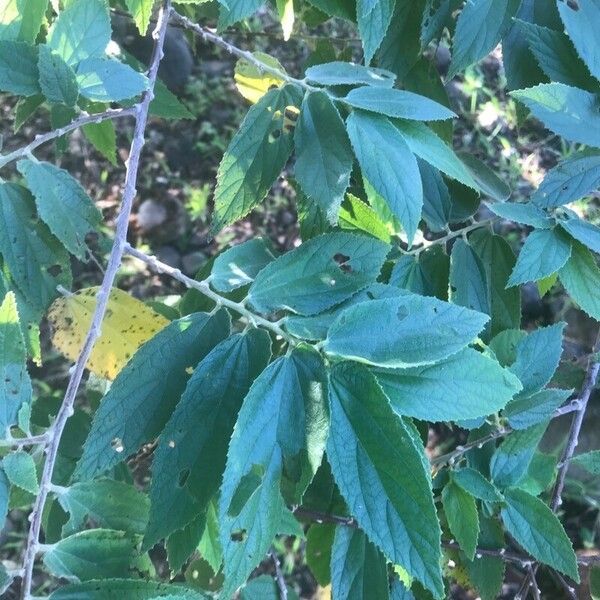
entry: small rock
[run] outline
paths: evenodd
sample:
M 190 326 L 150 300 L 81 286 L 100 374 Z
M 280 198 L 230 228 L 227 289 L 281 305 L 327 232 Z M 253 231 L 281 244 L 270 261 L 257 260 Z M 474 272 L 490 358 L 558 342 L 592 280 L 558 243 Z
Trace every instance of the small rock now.
M 163 246 L 156 251 L 156 257 L 162 262 L 168 265 L 173 268 L 181 268 L 181 258 L 180 254 L 174 247 L 170 246 Z
M 163 224 L 166 220 L 168 216 L 167 208 L 161 203 L 150 199 L 144 201 L 139 208 L 137 216 L 137 223 L 142 232 L 148 232 Z
M 206 262 L 206 256 L 202 252 L 198 251 L 194 251 L 182 257 L 182 269 L 184 273 L 190 276 L 194 276 L 198 271 L 202 265 Z

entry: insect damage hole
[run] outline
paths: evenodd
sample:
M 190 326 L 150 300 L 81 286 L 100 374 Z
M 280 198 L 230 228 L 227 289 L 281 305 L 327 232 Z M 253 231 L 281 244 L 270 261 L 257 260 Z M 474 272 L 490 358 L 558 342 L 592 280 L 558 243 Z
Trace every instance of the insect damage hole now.
M 350 257 L 341 253 L 336 253 L 333 257 L 333 259 L 337 264 L 342 272 L 347 273 L 352 273 L 352 267 L 347 263 L 350 261 Z

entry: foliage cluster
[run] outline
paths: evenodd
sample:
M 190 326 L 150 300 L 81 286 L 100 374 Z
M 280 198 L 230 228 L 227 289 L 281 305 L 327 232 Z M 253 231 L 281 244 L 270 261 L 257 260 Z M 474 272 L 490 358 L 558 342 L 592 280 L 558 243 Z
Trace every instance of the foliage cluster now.
M 508 562 L 522 574 L 524 589 L 538 597 L 538 567 L 578 584 L 581 565 L 594 561 L 577 555 L 558 515 L 569 464 L 599 474 L 600 451 L 575 455 L 577 439 L 599 368 L 593 351 L 580 390 L 559 387 L 554 379 L 562 354 L 564 322 L 522 331 L 520 286 L 535 281 L 542 296 L 559 281 L 574 302 L 593 319 L 600 320 L 600 229 L 567 207 L 600 186 L 600 2 L 596 0 L 280 0 L 266 6 L 280 16 L 283 39 L 333 17 L 357 25 L 365 64 L 316 56 L 301 78 L 292 77 L 272 56 L 237 49 L 222 32 L 264 8 L 264 0 L 182 1 L 174 11 L 170 2 L 82 0 L 0 0 L 0 91 L 20 98 L 14 111 L 17 129 L 41 106 L 49 107 L 53 130 L 0 157 L 0 168 L 16 166 L 0 183 L 0 446 L 0 513 L 33 507 L 23 565 L 0 572 L 2 589 L 20 578 L 22 599 L 31 600 L 38 567 L 66 585 L 50 585 L 50 599 L 232 598 L 243 585 L 240 598 L 294 598 L 298 591 L 286 587 L 273 544 L 305 539 L 308 568 L 334 600 L 446 598 L 454 581 L 490 600 L 500 595 Z M 225 250 L 193 279 L 126 244 L 127 227 L 148 116 L 185 119 L 188 111 L 156 77 L 168 24 L 186 29 L 239 57 L 234 82 L 252 105 L 221 160 L 214 197 L 212 233 L 236 222 L 261 203 L 283 170 L 295 186 L 302 244 L 280 256 L 265 239 L 255 238 Z M 431 50 L 442 40 L 452 41 L 448 80 L 484 58 L 501 42 L 507 83 L 524 119 L 530 114 L 555 134 L 577 145 L 574 152 L 550 171 L 526 203 L 509 202 L 510 190 L 483 162 L 452 149 L 452 109 L 442 81 L 431 65 Z M 116 160 L 116 120 L 135 119 L 119 218 L 102 285 L 73 292 L 72 264 L 89 259 L 88 234 L 99 234 L 103 216 L 78 181 L 64 169 L 33 156 L 36 149 L 77 129 L 110 161 Z M 174 307 L 144 304 L 112 286 L 124 253 L 190 287 Z M 44 396 L 33 382 L 27 366 L 41 361 L 40 325 L 49 322 L 55 347 L 75 363 L 62 404 Z M 152 25 L 155 48 L 148 71 L 112 41 L 110 11 L 128 9 L 141 35 Z M 466 430 L 468 442 L 432 459 L 425 452 L 430 424 Z M 538 448 L 552 418 L 573 412 L 571 435 L 553 455 Z M 521 224 L 530 232 L 518 256 L 493 227 L 498 218 Z M 125 460 L 154 445 L 149 483 L 139 486 Z M 160 542 L 164 545 L 174 583 L 157 570 L 148 552 Z M 269 554 L 276 566 L 276 578 L 250 576 Z M 217 10 L 218 32 L 195 22 Z M 73 406 L 86 368 L 86 402 Z M 477 221 L 484 200 L 492 217 Z

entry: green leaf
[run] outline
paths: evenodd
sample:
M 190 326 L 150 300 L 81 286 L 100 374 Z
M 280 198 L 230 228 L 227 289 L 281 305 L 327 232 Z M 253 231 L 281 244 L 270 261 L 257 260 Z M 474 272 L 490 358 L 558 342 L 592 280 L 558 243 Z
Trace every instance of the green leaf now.
M 10 483 L 32 494 L 38 494 L 39 488 L 35 464 L 31 455 L 21 450 L 7 454 L 2 460 L 1 465 L 4 472 Z
M 395 0 L 357 0 L 357 21 L 364 52 L 365 63 L 369 64 L 382 42 L 390 24 L 394 10 L 395 4 Z
M 0 308 L 0 437 L 3 437 L 10 427 L 17 423 L 17 415 L 24 403 L 30 403 L 32 399 L 32 384 L 26 367 L 27 353 L 21 328 L 16 297 L 13 292 L 9 292 L 5 295 Z
M 485 315 L 435 299 L 411 294 L 403 297 L 374 300 L 352 306 L 342 312 L 330 328 L 324 347 L 327 353 L 379 366 L 403 368 L 431 364 L 456 353 L 472 341 L 483 328 L 489 317 Z
M 72 66 L 89 57 L 98 57 L 103 56 L 111 36 L 111 28 L 108 8 L 103 0 L 87 0 L 72 2 L 62 11 L 53 23 L 48 33 L 47 43 L 49 47 L 60 55 L 66 63 Z
M 119 101 L 131 98 L 140 94 L 147 89 L 148 81 L 144 75 L 133 69 L 128 65 L 113 59 L 91 57 L 82 61 L 77 65 L 76 76 L 80 94 L 89 100 L 101 102 Z
M 125 532 L 107 529 L 93 529 L 84 531 L 65 538 L 53 545 L 44 555 L 44 564 L 51 574 L 74 581 L 86 581 L 97 578 L 121 577 L 133 574 L 134 570 L 142 567 L 145 571 L 150 564 L 148 556 L 145 570 L 142 556 L 138 557 L 138 551 L 139 537 Z
M 293 133 L 285 122 L 287 106 L 300 107 L 300 93 L 298 89 L 289 85 L 268 92 L 254 105 L 250 108 L 239 130 L 235 135 L 225 153 L 218 169 L 212 229 L 216 233 L 223 227 L 246 215 L 249 211 L 262 201 L 283 168 L 292 150 L 293 142 Z
M 203 359 L 195 370 L 174 412 L 161 434 L 152 465 L 151 507 L 149 524 L 144 541 L 144 548 L 149 548 L 159 540 L 190 523 L 196 515 L 204 513 L 212 496 L 218 491 L 225 465 L 228 446 L 240 407 L 252 383 L 267 365 L 270 358 L 270 338 L 265 331 L 253 329 L 244 334 L 236 334 L 222 341 Z
M 595 26 L 600 20 L 600 2 L 596 0 L 588 0 L 584 2 L 579 2 L 574 6 L 563 0 L 557 2 L 559 12 L 568 34 L 584 62 L 596 79 L 600 79 L 600 49 L 598 45 L 597 31 Z
M 264 0 L 226 0 L 221 3 L 221 7 L 218 24 L 220 31 L 231 25 L 254 14 L 264 4 Z
M 32 96 L 40 93 L 38 62 L 38 48 L 25 42 L 9 41 L 0 41 L 0 91 L 25 96 Z
M 72 485 L 58 495 L 58 500 L 64 511 L 70 513 L 70 518 L 63 528 L 63 535 L 69 535 L 83 528 L 86 516 L 100 527 L 124 531 L 136 534 L 144 534 L 148 518 L 149 502 L 147 496 L 128 483 L 103 478 L 87 482 L 79 482 Z
M 600 270 L 592 253 L 584 245 L 573 241 L 571 257 L 559 272 L 559 279 L 569 294 L 585 312 L 595 319 L 600 321 Z
M 502 558 L 481 555 L 477 557 L 472 561 L 465 560 L 465 565 L 469 579 L 476 587 L 482 600 L 496 600 L 501 593 L 504 580 L 505 564 Z M 499 521 L 481 516 L 479 520 L 480 524 L 479 546 L 483 548 L 500 550 L 505 547 L 504 534 Z
M 385 559 L 375 545 L 369 541 L 364 533 L 359 529 L 343 526 L 337 526 L 335 532 L 335 536 L 331 556 L 331 582 L 332 596 L 338 600 L 367 600 L 374 597 L 380 600 L 387 600 L 389 596 L 389 590 L 387 568 Z
M 36 95 L 20 99 L 15 106 L 14 125 L 14 132 L 17 133 L 25 122 L 27 121 L 44 102 L 44 97 L 40 94 L 36 94 Z
M 417 256 L 406 255 L 401 257 L 395 264 L 388 284 L 402 288 L 423 296 L 434 296 L 442 300 L 448 300 L 448 287 L 450 260 L 438 244 L 421 252 Z
M 179 600 L 210 600 L 210 596 L 182 586 L 138 579 L 105 579 L 101 580 L 93 580 L 88 582 L 60 587 L 50 595 L 50 600 L 124 600 L 155 600 L 159 598 L 167 600 L 175 598 Z
M 243 403 L 230 444 L 219 504 L 220 533 L 225 565 L 225 586 L 222 595 L 227 598 L 244 582 L 252 570 L 263 558 L 277 533 L 301 534 L 301 530 L 286 506 L 284 498 L 289 502 L 297 504 L 321 462 L 328 428 L 325 369 L 321 357 L 308 346 L 296 347 L 290 355 L 277 359 L 256 379 Z
M 346 19 L 352 21 L 356 21 L 355 0 L 309 0 L 310 4 L 316 7 L 321 11 L 330 16 L 334 16 Z
M 600 187 L 600 152 L 592 150 L 585 150 L 574 153 L 556 166 L 547 172 L 539 187 L 530 198 L 534 203 L 543 208 L 552 208 L 567 204 L 579 199 Z
M 558 221 L 559 225 L 573 237 L 595 253 L 600 253 L 600 228 L 595 225 L 580 218 L 574 212 L 565 218 Z
M 494 235 L 486 229 L 481 229 L 469 235 L 469 241 L 483 264 L 486 274 L 486 280 L 488 288 L 488 296 L 490 300 L 491 318 L 488 336 L 492 337 L 506 329 L 519 329 L 521 320 L 521 309 L 520 288 L 506 289 L 506 282 L 515 263 L 515 256 L 508 242 L 499 235 Z
M 381 387 L 389 399 L 393 408 L 397 413 L 428 421 L 454 421 L 477 418 L 492 414 L 504 407 L 507 403 L 521 388 L 519 380 L 495 361 L 468 347 L 455 355 L 434 365 L 395 370 L 383 369 L 373 370 Z
M 479 532 L 479 523 L 476 502 L 473 496 L 458 485 L 450 481 L 444 488 L 442 492 L 442 503 L 450 531 L 469 560 L 475 559 L 475 554 Z
M 38 46 L 39 53 L 38 66 L 40 76 L 39 81 L 42 92 L 46 99 L 51 103 L 61 103 L 67 106 L 75 106 L 79 95 L 77 83 L 73 69 L 62 59 L 60 55 L 53 51 L 46 44 L 42 44 Z
M 491 313 L 489 293 L 484 266 L 473 248 L 465 240 L 458 239 L 452 247 L 449 282 L 450 286 L 450 301 L 458 305 L 487 314 Z
M 308 68 L 305 73 L 306 80 L 310 83 L 327 86 L 338 85 L 366 85 L 389 88 L 393 86 L 396 78 L 394 74 L 384 69 L 379 69 L 372 67 L 366 67 L 362 65 L 348 62 L 335 61 L 333 62 L 316 65 Z
M 38 312 L 43 312 L 58 294 L 56 286 L 62 286 L 68 289 L 71 285 L 71 275 L 68 254 L 43 224 L 39 222 L 35 213 L 34 201 L 29 192 L 22 186 L 10 183 L 0 184 L 0 252 L 12 278 L 30 305 Z
M 273 252 L 265 240 L 258 237 L 236 245 L 228 249 L 216 257 L 211 272 L 210 283 L 217 291 L 228 292 L 253 282 L 258 273 L 275 259 Z
M 525 429 L 550 419 L 556 409 L 564 403 L 572 393 L 572 390 L 552 389 L 546 389 L 533 394 L 529 396 L 517 399 L 509 403 L 502 415 L 507 418 L 510 426 L 514 429 Z
M 280 600 L 281 596 L 277 582 L 270 575 L 261 575 L 249 581 L 247 585 L 242 589 L 239 596 L 239 600 Z M 287 585 L 287 596 L 288 600 L 299 600 L 296 592 Z
M 95 414 L 91 430 L 83 449 L 83 454 L 78 464 L 75 477 L 89 479 L 109 469 L 135 452 L 145 443 L 156 437 L 168 420 L 184 389 L 188 379 L 187 370 L 194 367 L 215 345 L 229 334 L 229 317 L 224 309 L 211 316 L 201 312 L 172 322 L 142 346 L 119 373 Z
M 456 0 L 427 0 L 425 8 L 422 12 L 421 30 L 420 34 L 421 46 L 425 48 L 435 39 L 441 36 L 445 25 L 451 31 L 450 24 L 452 20 L 452 11 L 456 9 L 457 5 L 460 6 L 460 2 Z
M 383 284 L 375 282 L 364 288 L 343 302 L 331 309 L 313 316 L 306 317 L 292 315 L 285 317 L 284 322 L 286 330 L 296 337 L 307 340 L 316 341 L 325 339 L 330 326 L 347 307 L 363 302 L 375 299 L 401 296 L 406 294 L 405 291 L 390 285 Z
M 493 482 L 502 489 L 516 485 L 525 477 L 538 445 L 549 423 L 545 422 L 530 428 L 510 433 L 494 452 L 490 464 L 490 471 Z
M 419 37 L 419 26 L 421 22 L 424 8 L 425 0 L 415 0 L 411 2 L 396 2 L 393 17 L 377 54 L 377 61 L 380 66 L 390 70 L 401 80 L 406 88 L 406 76 L 418 60 L 421 49 Z
M 206 515 L 206 525 L 198 546 L 198 550 L 203 559 L 209 564 L 214 574 L 219 572 L 223 559 L 222 554 L 222 550 L 219 538 L 219 526 L 216 502 L 214 498 L 209 504 Z
M 85 240 L 86 234 L 96 231 L 102 221 L 102 216 L 81 185 L 66 171 L 46 162 L 36 162 L 27 159 L 18 162 L 17 167 L 20 173 L 25 177 L 28 187 L 35 197 L 38 214 L 52 232 L 72 254 L 83 260 L 86 256 L 88 250 Z
M 474 497 L 484 501 L 498 503 L 503 501 L 503 497 L 496 487 L 491 483 L 478 471 L 470 467 L 466 467 L 452 472 L 451 477 L 453 482 Z
M 507 183 L 502 179 L 485 163 L 472 154 L 463 151 L 458 154 L 459 157 L 476 183 L 475 189 L 479 190 L 485 195 L 498 202 L 503 202 L 510 197 L 511 190 Z M 468 183 L 461 181 L 466 185 Z
M 404 120 L 395 120 L 394 125 L 400 132 L 412 152 L 450 177 L 477 191 L 478 186 L 465 165 L 448 145 L 424 123 Z
M 4 529 L 5 522 L 9 507 L 10 483 L 3 469 L 0 467 L 0 531 Z
M 375 281 L 389 249 L 388 245 L 371 237 L 342 232 L 335 232 L 316 237 L 278 258 L 267 266 L 258 274 L 249 291 L 248 298 L 253 307 L 261 313 L 270 313 L 280 309 L 287 309 L 299 314 L 308 315 L 319 313 L 346 299 L 370 283 Z
M 531 281 L 537 281 L 549 276 L 559 270 L 568 260 L 571 254 L 571 240 L 559 229 L 537 229 L 530 233 L 522 247 L 513 270 L 507 283 L 507 287 L 511 287 Z
M 523 390 L 520 395 L 521 397 L 530 395 L 540 390 L 550 381 L 558 366 L 562 352 L 562 338 L 565 322 L 560 322 L 551 326 L 539 328 L 527 335 L 518 342 L 516 348 L 516 360 L 510 367 L 510 371 L 516 375 L 523 384 Z
M 295 133 L 296 160 L 295 175 L 306 196 L 318 204 L 333 225 L 337 222 L 339 209 L 350 180 L 353 162 L 353 155 L 344 124 L 335 106 L 325 92 L 310 92 L 305 95 Z
M 421 215 L 423 203 L 422 185 L 416 160 L 400 132 L 386 117 L 356 110 L 347 118 L 347 128 L 353 148 L 364 176 L 378 193 L 383 197 L 394 216 L 398 218 L 406 231 L 409 243 L 412 243 Z
M 453 39 L 452 52 L 452 57 L 447 78 L 451 79 L 460 71 L 483 58 L 494 49 L 506 31 L 510 28 L 512 20 L 520 6 L 522 0 L 467 0 L 467 1 L 458 18 Z M 485 22 L 485 27 L 480 26 Z
M 169 567 L 172 573 L 177 573 L 194 553 L 197 548 L 203 533 L 206 523 L 206 514 L 202 513 L 197 516 L 183 528 L 172 533 L 167 538 L 165 543 Z
M 152 9 L 154 4 L 154 0 L 124 0 L 128 10 L 132 15 L 139 33 L 142 35 L 146 34 L 152 13 Z
M 448 188 L 441 175 L 438 169 L 434 168 L 427 162 L 420 158 L 417 160 L 421 176 L 424 197 L 423 218 L 431 230 L 437 232 L 445 231 L 449 224 L 451 209 L 451 200 Z
M 48 0 L 4 0 L 0 13 L 0 40 L 22 41 L 34 43 L 44 20 L 46 11 L 48 4 Z
M 540 84 L 540 85 L 522 90 L 511 92 L 512 96 L 527 106 L 535 117 L 539 119 L 548 129 L 570 141 L 577 142 L 593 146 L 600 147 L 600 115 L 598 111 L 598 101 L 596 95 L 584 90 L 559 83 Z
M 117 150 L 116 137 L 116 133 L 114 124 L 111 120 L 107 120 L 100 123 L 91 123 L 83 126 L 82 130 L 85 136 L 98 152 L 104 156 L 114 167 L 117 164 L 116 155 Z
M 339 219 L 339 224 L 340 228 L 345 229 L 357 230 L 367 233 L 380 240 L 386 243 L 390 243 L 391 237 L 388 227 L 373 209 L 365 202 L 351 194 L 347 194 L 345 199 L 340 208 Z
M 505 492 L 506 507 L 502 508 L 501 513 L 502 519 L 507 530 L 514 539 L 529 553 L 536 559 L 579 582 L 579 577 L 576 559 L 571 543 L 556 515 L 540 500 L 521 490 L 511 489 Z
M 535 24 L 517 20 L 516 23 L 526 40 L 538 64 L 550 80 L 587 89 L 594 86 L 594 81 L 591 77 L 584 63 L 580 60 L 574 47 L 569 39 L 563 32 L 540 26 Z
M 381 114 L 386 116 L 421 121 L 430 121 L 450 119 L 456 117 L 455 113 L 444 106 L 424 96 L 403 90 L 393 89 L 381 89 L 364 86 L 349 91 L 351 92 L 342 100 L 353 107 Z
M 581 454 L 580 454 L 572 458 L 571 463 L 579 466 L 583 468 L 591 474 L 596 475 L 600 475 L 600 450 L 596 450 Z
M 432 498 L 431 485 L 422 448 L 418 448 L 413 436 L 401 417 L 395 414 L 374 378 L 365 368 L 353 363 L 341 363 L 333 366 L 330 378 L 331 429 L 327 445 L 327 455 L 337 484 L 348 505 L 350 511 L 369 538 L 395 564 L 399 564 L 434 593 L 435 597 L 442 597 L 444 589 L 440 569 L 440 531 Z
M 511 202 L 509 203 L 488 203 L 487 206 L 493 213 L 503 218 L 519 223 L 528 225 L 539 229 L 550 228 L 555 224 L 554 219 L 550 217 L 536 205 L 531 203 L 517 203 Z
M 306 563 L 319 585 L 323 587 L 327 586 L 331 581 L 331 572 L 330 567 L 334 538 L 337 529 L 335 525 L 327 523 L 314 523 L 310 527 L 307 533 L 306 546 Z

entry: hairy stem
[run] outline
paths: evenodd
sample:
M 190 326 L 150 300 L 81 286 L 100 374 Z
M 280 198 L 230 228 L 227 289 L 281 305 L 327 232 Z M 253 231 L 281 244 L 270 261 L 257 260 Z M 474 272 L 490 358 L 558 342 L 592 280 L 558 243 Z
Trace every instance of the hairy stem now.
M 198 281 L 185 275 L 178 269 L 172 267 L 160 261 L 155 257 L 144 253 L 134 248 L 130 244 L 125 244 L 125 252 L 147 264 L 150 268 L 160 273 L 168 275 L 184 284 L 185 286 L 196 290 L 219 305 L 230 309 L 241 315 L 246 321 L 252 325 L 259 326 L 271 331 L 276 335 L 280 337 L 290 344 L 295 345 L 298 341 L 282 329 L 278 323 L 270 321 L 259 315 L 247 309 L 243 303 L 235 302 L 226 298 L 215 292 L 210 288 L 209 284 L 203 281 Z
M 30 155 L 35 149 L 42 145 L 58 138 L 74 130 L 86 125 L 100 123 L 104 121 L 127 117 L 133 117 L 137 115 L 138 105 L 128 108 L 111 109 L 95 114 L 83 114 L 64 126 L 44 134 L 37 134 L 32 142 L 9 153 L 0 156 L 0 169 L 11 162 Z
M 64 398 L 53 425 L 49 430 L 49 441 L 45 449 L 46 457 L 40 483 L 40 490 L 33 507 L 30 517 L 31 525 L 29 530 L 24 559 L 24 572 L 20 597 L 24 600 L 31 600 L 31 593 L 34 563 L 40 547 L 39 537 L 43 512 L 52 481 L 52 477 L 62 434 L 67 421 L 73 413 L 75 399 L 81 383 L 86 364 L 96 341 L 101 333 L 101 326 L 106 310 L 110 291 L 113 286 L 123 256 L 131 211 L 136 192 L 136 186 L 141 154 L 145 142 L 144 133 L 147 122 L 150 103 L 154 96 L 153 92 L 157 77 L 158 68 L 163 55 L 163 48 L 171 7 L 170 0 L 164 0 L 153 35 L 155 42 L 148 74 L 149 85 L 140 102 L 133 110 L 136 118 L 134 133 L 128 160 L 120 211 L 116 225 L 115 237 L 109 257 L 106 271 L 97 298 L 96 308 L 80 354 L 73 368 Z

